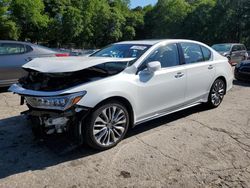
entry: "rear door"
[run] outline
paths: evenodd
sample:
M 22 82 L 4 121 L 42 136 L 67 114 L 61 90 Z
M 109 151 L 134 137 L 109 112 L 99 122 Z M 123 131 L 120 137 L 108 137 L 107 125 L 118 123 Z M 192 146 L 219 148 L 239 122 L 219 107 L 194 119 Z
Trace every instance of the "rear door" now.
M 32 49 L 30 46 L 24 44 L 14 43 L 0 43 L 0 84 L 5 84 L 3 83 L 10 84 L 16 82 L 19 77 L 23 76 L 24 72 L 21 67 L 27 62 L 31 59 L 27 58 L 29 57 L 29 53 L 31 53 Z
M 245 46 L 244 45 L 240 45 L 241 51 L 241 57 L 242 59 L 240 60 L 244 60 L 247 59 L 247 50 Z
M 245 53 L 241 45 L 234 45 L 232 48 L 231 60 L 232 64 L 236 64 L 240 62 L 244 59 Z
M 198 44 L 186 42 L 180 44 L 183 52 L 186 65 L 185 64 L 187 75 L 187 86 L 186 97 L 185 101 L 190 104 L 191 103 L 196 102 L 204 98 L 209 93 L 211 85 L 214 79 L 215 75 L 215 66 L 211 56 L 211 51 L 207 48 Z

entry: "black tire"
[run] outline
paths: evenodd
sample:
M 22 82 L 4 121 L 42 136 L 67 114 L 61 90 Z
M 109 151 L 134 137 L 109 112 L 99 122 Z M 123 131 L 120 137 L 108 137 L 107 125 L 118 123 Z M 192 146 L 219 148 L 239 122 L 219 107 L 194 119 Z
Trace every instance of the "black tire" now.
M 29 124 L 31 127 L 32 132 L 35 138 L 35 139 L 39 139 L 42 138 L 43 134 L 43 130 L 41 126 L 40 125 L 40 121 L 38 117 L 30 116 L 28 117 L 29 123 Z
M 220 105 L 223 100 L 224 96 L 226 92 L 226 84 L 224 80 L 220 78 L 216 79 L 211 88 L 210 91 L 207 104 L 208 106 L 208 107 L 212 108 L 216 108 Z
M 95 149 L 100 150 L 106 150 L 111 148 L 117 145 L 124 137 L 125 136 L 128 129 L 130 120 L 129 118 L 129 114 L 127 108 L 123 104 L 118 101 L 114 100 L 112 100 L 97 106 L 87 118 L 84 124 L 83 129 L 83 139 L 87 145 Z M 118 110 L 121 110 L 125 120 L 125 123 L 115 125 L 115 121 L 114 121 L 113 126 L 111 122 L 107 124 L 103 123 L 105 121 L 100 121 L 96 120 L 101 118 L 101 119 L 106 121 L 103 115 L 106 111 L 106 117 L 111 116 L 111 113 L 107 114 L 107 111 L 110 112 L 109 109 L 113 109 L 114 117 L 116 112 L 119 113 Z M 117 138 L 120 132 L 117 130 L 113 130 L 117 128 L 113 128 L 116 127 L 123 127 L 124 129 L 120 136 L 115 142 L 115 135 Z M 98 132 L 99 124 L 104 127 L 100 127 L 100 130 L 104 128 L 104 130 L 98 133 L 94 134 L 94 131 Z M 108 144 L 104 145 L 106 140 L 106 135 L 105 131 L 107 132 L 108 130 L 107 142 Z M 104 134 L 100 140 L 98 141 L 97 137 L 102 136 L 100 135 Z M 114 142 L 110 143 L 108 142 L 112 140 L 114 141 Z M 114 107 L 118 108 L 114 110 L 113 107 Z M 119 122 L 124 120 L 118 120 Z M 120 125 L 122 126 L 117 126 Z

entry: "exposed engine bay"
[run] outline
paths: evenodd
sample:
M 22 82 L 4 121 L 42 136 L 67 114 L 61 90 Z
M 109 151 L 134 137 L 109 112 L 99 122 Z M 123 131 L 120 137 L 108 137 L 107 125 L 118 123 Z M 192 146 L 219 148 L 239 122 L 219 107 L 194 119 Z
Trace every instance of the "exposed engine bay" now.
M 119 73 L 127 67 L 127 62 L 109 62 L 111 63 L 106 63 L 98 65 L 81 70 L 73 72 L 57 73 L 45 73 L 39 72 L 35 70 L 24 68 L 27 72 L 27 76 L 23 77 L 24 78 L 19 79 L 19 83 L 23 88 L 38 91 L 55 91 L 62 90 L 76 86 L 82 84 L 92 81 L 94 81 L 110 76 L 114 75 Z
M 28 107 L 28 110 L 22 113 L 26 116 L 29 121 L 34 135 L 38 138 L 44 138 L 56 134 L 68 135 L 80 145 L 82 142 L 82 126 L 83 122 L 92 109 L 78 104 L 79 101 L 86 95 L 87 91 L 81 90 L 75 90 L 73 89 L 86 83 L 93 82 L 121 73 L 135 58 L 123 58 L 89 57 L 71 57 L 67 58 L 37 58 L 24 65 L 23 68 L 27 73 L 24 77 L 20 78 L 18 83 L 11 86 L 9 90 L 20 95 L 21 97 L 21 104 L 25 103 Z M 74 92 L 67 92 L 70 90 L 74 90 Z

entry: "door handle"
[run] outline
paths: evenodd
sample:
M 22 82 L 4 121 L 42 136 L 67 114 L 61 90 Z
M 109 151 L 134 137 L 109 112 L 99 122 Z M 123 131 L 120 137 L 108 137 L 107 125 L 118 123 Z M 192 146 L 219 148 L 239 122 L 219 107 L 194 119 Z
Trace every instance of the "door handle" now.
M 175 78 L 180 78 L 184 76 L 184 73 L 180 72 L 178 72 L 175 76 Z
M 209 65 L 208 68 L 210 70 L 214 68 L 213 65 Z

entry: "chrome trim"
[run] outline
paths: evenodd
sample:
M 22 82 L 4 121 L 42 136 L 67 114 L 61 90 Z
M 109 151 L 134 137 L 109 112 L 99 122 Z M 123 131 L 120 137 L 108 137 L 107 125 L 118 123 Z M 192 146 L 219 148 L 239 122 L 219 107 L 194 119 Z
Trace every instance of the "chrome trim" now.
M 166 111 L 161 113 L 154 114 L 153 116 L 150 116 L 139 121 L 135 123 L 135 126 L 146 122 L 152 120 L 162 117 L 166 115 L 174 113 L 182 110 L 187 109 L 191 107 L 198 106 L 196 105 L 202 104 L 202 102 L 198 102 L 196 103 L 195 103 L 179 108 L 176 109 L 171 111 L 170 109 L 170 111 Z

